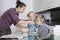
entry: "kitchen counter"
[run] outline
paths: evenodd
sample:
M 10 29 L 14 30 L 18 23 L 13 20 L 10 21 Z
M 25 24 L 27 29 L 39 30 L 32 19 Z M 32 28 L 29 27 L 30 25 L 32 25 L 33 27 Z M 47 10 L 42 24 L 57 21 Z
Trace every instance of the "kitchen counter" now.
M 18 32 L 18 33 L 11 34 L 2 36 L 0 38 L 8 39 L 9 38 L 10 39 L 14 39 L 21 40 L 26 37 L 28 36 L 26 34 L 24 35 Z

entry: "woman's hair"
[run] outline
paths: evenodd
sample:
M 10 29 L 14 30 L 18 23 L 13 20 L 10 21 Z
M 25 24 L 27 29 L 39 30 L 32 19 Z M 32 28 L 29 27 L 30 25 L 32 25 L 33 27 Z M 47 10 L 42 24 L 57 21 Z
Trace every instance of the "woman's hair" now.
M 16 8 L 25 6 L 26 8 L 26 5 L 22 2 L 19 0 L 17 0 L 16 3 Z
M 33 13 L 35 16 L 35 12 L 34 11 L 30 11 L 29 13 L 28 11 L 27 17 L 29 17 L 29 15 Z

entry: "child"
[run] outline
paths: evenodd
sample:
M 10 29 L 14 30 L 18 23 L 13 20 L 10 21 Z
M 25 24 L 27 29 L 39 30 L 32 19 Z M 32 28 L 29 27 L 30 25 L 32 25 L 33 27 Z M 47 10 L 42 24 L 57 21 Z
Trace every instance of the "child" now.
M 38 35 L 40 39 L 45 40 L 50 40 L 49 36 L 50 37 L 51 36 L 50 31 L 51 27 L 50 29 L 50 26 L 44 23 L 44 19 L 42 17 L 38 17 L 37 15 L 36 20 L 36 21 L 38 28 L 38 34 L 40 35 Z
M 34 32 L 35 33 L 36 32 L 36 28 L 35 19 L 35 12 L 32 11 L 28 13 L 27 16 L 28 17 L 30 18 L 28 19 L 34 22 L 34 24 L 28 24 L 27 27 L 29 28 L 28 39 L 29 40 L 35 40 Z

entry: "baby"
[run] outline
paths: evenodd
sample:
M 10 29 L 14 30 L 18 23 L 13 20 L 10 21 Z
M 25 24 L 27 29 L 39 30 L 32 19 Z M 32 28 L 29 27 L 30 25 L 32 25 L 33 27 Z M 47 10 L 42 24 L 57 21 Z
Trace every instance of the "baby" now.
M 36 21 L 38 29 L 38 34 L 40 35 L 38 35 L 40 39 L 41 40 L 50 40 L 49 36 L 50 37 L 51 36 L 50 31 L 51 27 L 50 29 L 50 26 L 44 23 L 44 19 L 45 18 L 36 16 Z
M 36 25 L 35 16 L 35 12 L 31 11 L 27 14 L 27 16 L 29 19 L 30 20 L 34 22 L 35 23 L 29 24 L 26 26 L 29 28 L 28 39 L 29 40 L 35 40 L 35 35 L 34 35 L 36 31 Z

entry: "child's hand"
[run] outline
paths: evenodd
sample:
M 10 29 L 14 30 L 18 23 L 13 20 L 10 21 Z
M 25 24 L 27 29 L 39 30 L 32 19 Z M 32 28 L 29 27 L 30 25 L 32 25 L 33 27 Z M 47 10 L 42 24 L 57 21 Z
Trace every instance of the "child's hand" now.
M 24 28 L 20 31 L 24 33 L 28 33 L 28 28 Z
M 44 40 L 41 38 L 39 38 L 39 40 Z
M 33 24 L 34 24 L 34 21 L 31 21 L 28 23 Z
M 37 27 L 36 32 L 38 32 L 38 28 Z

